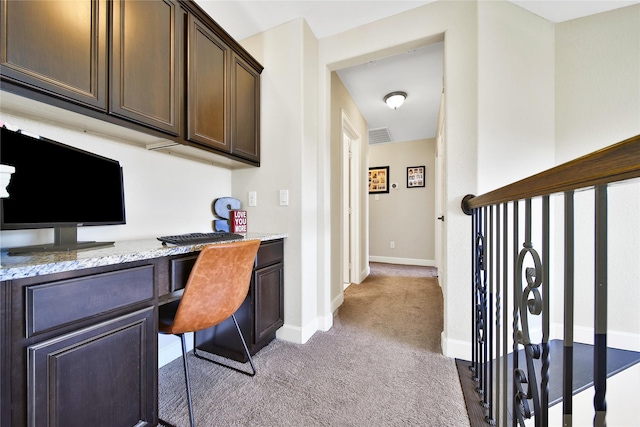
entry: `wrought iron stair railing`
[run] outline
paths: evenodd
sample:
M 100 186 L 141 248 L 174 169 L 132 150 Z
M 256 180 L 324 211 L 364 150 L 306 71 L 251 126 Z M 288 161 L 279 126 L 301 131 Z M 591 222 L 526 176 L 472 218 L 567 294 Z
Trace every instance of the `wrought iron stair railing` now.
M 608 192 L 614 182 L 640 187 L 640 134 L 629 139 L 491 192 L 479 196 L 467 195 L 462 202 L 462 210 L 472 217 L 472 288 L 471 292 L 472 328 L 472 351 L 470 368 L 477 387 L 479 404 L 484 408 L 485 424 L 515 426 L 533 425 L 537 427 L 551 425 L 549 420 L 550 338 L 552 334 L 550 305 L 554 289 L 562 289 L 563 303 L 561 320 L 562 360 L 553 362 L 562 366 L 562 424 L 568 427 L 573 425 L 572 400 L 573 390 L 574 302 L 576 289 L 575 276 L 575 232 L 584 233 L 584 221 L 580 220 L 580 228 L 576 232 L 576 218 L 584 212 L 576 211 L 574 200 L 576 193 L 586 191 L 593 195 L 593 220 L 590 227 L 594 235 L 593 296 L 593 426 L 606 426 L 607 337 L 608 297 Z M 551 278 L 552 261 L 560 258 L 561 280 Z M 640 224 L 628 224 L 630 232 L 640 233 Z M 638 293 L 640 283 L 628 283 L 628 288 Z M 561 256 L 552 256 L 552 250 L 559 252 Z M 564 211 L 560 216 L 554 214 L 558 210 Z

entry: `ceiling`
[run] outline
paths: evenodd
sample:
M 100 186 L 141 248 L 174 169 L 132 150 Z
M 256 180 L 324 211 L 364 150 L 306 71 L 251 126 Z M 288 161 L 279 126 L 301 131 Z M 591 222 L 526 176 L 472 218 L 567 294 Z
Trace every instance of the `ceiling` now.
M 370 130 L 387 129 L 391 138 L 389 142 L 433 138 L 435 134 L 441 94 L 443 87 L 443 41 L 429 46 L 337 71 L 339 76 L 366 120 Z M 198 4 L 235 39 L 240 40 L 301 17 L 305 19 L 315 36 L 320 39 L 434 2 L 431 0 L 379 0 L 369 1 L 309 0 L 287 1 L 257 0 L 196 0 Z M 640 0 L 510 0 L 511 2 L 551 22 L 557 23 L 640 3 Z M 392 91 L 405 91 L 408 95 L 405 104 L 397 110 L 392 110 L 383 103 L 383 96 Z M 381 134 L 377 132 L 370 132 L 371 137 Z M 387 140 L 375 139 L 380 143 Z

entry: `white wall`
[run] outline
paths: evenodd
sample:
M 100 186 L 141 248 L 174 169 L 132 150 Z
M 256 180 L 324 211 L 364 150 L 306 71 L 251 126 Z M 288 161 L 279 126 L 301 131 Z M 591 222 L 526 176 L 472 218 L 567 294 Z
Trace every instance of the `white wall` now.
M 369 149 L 369 161 L 371 166 L 389 166 L 389 187 L 393 182 L 398 184 L 396 189 L 390 188 L 389 193 L 369 194 L 370 240 L 370 259 L 374 261 L 401 264 L 435 266 L 435 139 L 420 140 L 372 145 Z M 407 188 L 407 169 L 411 166 L 425 166 L 425 187 Z M 390 241 L 394 241 L 394 248 L 390 247 Z
M 640 133 L 640 4 L 563 23 L 556 25 L 556 87 L 555 92 L 556 114 L 556 159 L 559 164 Z
M 496 189 L 554 166 L 554 25 L 547 21 L 507 1 L 478 2 L 478 49 L 479 53 L 478 86 L 478 194 Z
M 163 235 L 200 231 L 211 231 L 213 216 L 211 206 L 216 198 L 231 195 L 231 174 L 229 170 L 203 163 L 147 150 L 118 138 L 107 135 L 112 125 L 100 127 L 101 134 L 84 130 L 93 128 L 89 119 L 84 129 L 65 125 L 65 117 L 74 113 L 61 113 L 57 122 L 38 117 L 39 103 L 33 102 L 32 114 L 17 113 L 9 109 L 0 98 L 0 119 L 9 124 L 33 133 L 119 161 L 123 167 L 126 217 L 127 225 L 88 227 L 81 227 L 78 231 L 78 239 L 116 241 L 143 238 L 153 238 Z M 0 232 L 2 247 L 17 246 L 53 242 L 53 229 L 41 230 L 20 230 Z
M 561 163 L 615 143 L 640 133 L 640 4 L 563 23 L 556 25 L 556 88 L 555 92 L 556 112 L 556 163 Z M 609 289 L 608 308 L 609 346 L 640 351 L 640 280 L 640 182 L 631 184 L 614 186 L 609 189 Z M 592 340 L 594 302 L 593 237 L 593 192 L 576 194 L 576 208 L 582 211 L 576 220 L 576 266 L 576 284 L 575 305 L 581 309 L 576 311 L 575 320 L 577 327 L 576 340 L 587 343 Z M 561 322 L 563 296 L 559 294 L 555 296 L 555 322 Z M 562 212 L 556 214 L 559 236 Z M 563 270 L 557 269 L 556 280 L 561 281 Z M 558 258 L 556 264 L 562 265 Z M 558 257 L 563 254 L 558 250 Z
M 318 219 L 317 186 L 318 172 L 316 111 L 317 107 L 317 41 L 304 20 L 298 19 L 242 41 L 243 46 L 265 67 L 261 79 L 261 168 L 233 171 L 233 195 L 245 201 L 247 191 L 258 191 L 258 207 L 248 209 L 249 228 L 256 230 L 287 233 L 285 244 L 284 312 L 286 325 L 277 332 L 279 338 L 300 343 L 306 342 L 317 329 L 329 329 L 332 323 L 328 289 L 318 287 Z M 278 194 L 281 189 L 289 189 L 289 206 L 278 206 Z

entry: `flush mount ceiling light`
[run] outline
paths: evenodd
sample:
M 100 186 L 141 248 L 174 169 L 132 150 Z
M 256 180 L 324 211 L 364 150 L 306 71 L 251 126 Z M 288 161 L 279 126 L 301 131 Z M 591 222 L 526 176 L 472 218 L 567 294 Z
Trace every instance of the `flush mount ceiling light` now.
M 398 91 L 387 94 L 384 98 L 384 101 L 390 108 L 395 110 L 401 106 L 404 102 L 407 96 L 407 93 Z

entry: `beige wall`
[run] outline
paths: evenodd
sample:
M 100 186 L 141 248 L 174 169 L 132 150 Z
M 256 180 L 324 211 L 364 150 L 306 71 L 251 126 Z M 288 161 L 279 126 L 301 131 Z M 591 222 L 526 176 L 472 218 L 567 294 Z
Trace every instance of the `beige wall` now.
M 370 260 L 390 263 L 435 266 L 435 165 L 435 138 L 422 140 L 371 145 L 369 149 L 369 166 L 389 166 L 389 185 L 396 183 L 397 189 L 390 188 L 389 193 L 373 194 L 368 195 L 369 200 L 370 236 Z M 425 166 L 425 187 L 408 188 L 406 174 L 409 166 Z M 393 240 L 395 248 L 389 247 Z
M 331 136 L 330 149 L 331 165 L 341 165 L 343 161 L 343 114 L 347 117 L 361 138 L 355 148 L 356 152 L 353 159 L 354 173 L 360 176 L 360 181 L 355 183 L 356 189 L 356 211 L 366 211 L 366 183 L 362 171 L 366 171 L 367 165 L 368 139 L 368 129 L 366 121 L 336 73 L 331 72 Z M 358 221 L 359 230 L 356 234 L 360 236 L 356 251 L 357 261 L 353 263 L 355 268 L 361 269 L 355 272 L 356 277 L 366 277 L 368 273 L 368 220 Z M 344 175 L 342 168 L 332 167 L 330 174 L 330 194 L 341 194 L 348 186 L 349 178 Z M 333 311 L 342 303 L 343 280 L 332 280 L 331 285 L 331 298 Z M 340 220 L 332 220 L 330 226 L 332 235 L 336 241 L 342 242 L 345 237 L 345 228 Z M 331 265 L 341 270 L 344 268 L 343 261 L 343 247 L 339 245 L 339 250 L 330 251 Z M 341 217 L 345 209 L 341 198 L 339 203 L 333 203 L 330 208 L 331 218 L 337 219 Z

